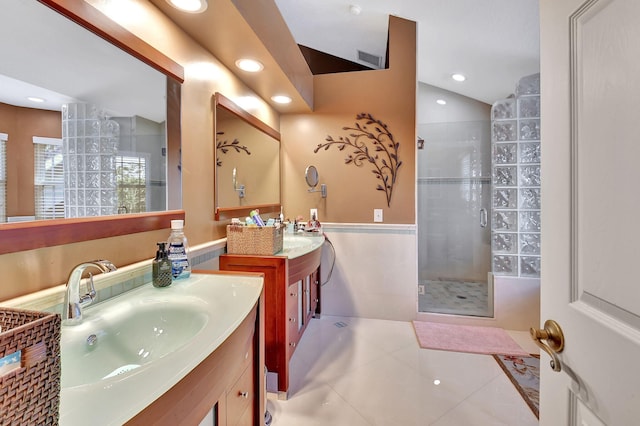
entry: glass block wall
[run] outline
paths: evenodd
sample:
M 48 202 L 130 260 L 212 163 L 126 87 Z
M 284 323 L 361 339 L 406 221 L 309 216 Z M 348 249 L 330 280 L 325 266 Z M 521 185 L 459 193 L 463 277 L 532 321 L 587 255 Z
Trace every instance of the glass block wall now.
M 539 74 L 524 77 L 519 81 L 515 96 L 494 103 L 491 110 L 492 126 L 492 267 L 494 275 L 529 277 L 540 277 L 540 182 L 540 79 Z
M 117 122 L 107 119 L 102 111 L 96 105 L 77 103 L 62 105 L 62 124 L 64 173 L 65 187 L 65 217 L 77 217 L 107 215 L 117 214 L 116 167 L 116 157 L 119 141 L 119 126 Z

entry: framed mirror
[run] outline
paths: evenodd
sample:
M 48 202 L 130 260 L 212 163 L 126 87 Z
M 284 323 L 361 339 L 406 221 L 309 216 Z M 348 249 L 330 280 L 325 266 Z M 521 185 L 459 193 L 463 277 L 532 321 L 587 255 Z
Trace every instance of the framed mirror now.
M 216 144 L 215 163 L 216 193 L 215 191 L 216 221 L 233 217 L 244 217 L 252 210 L 257 208 L 262 213 L 279 212 L 280 206 L 280 133 L 244 110 L 220 93 L 216 93 L 214 97 L 216 114 L 215 125 Z
M 72 171 L 79 180 L 90 180 L 90 176 L 79 173 L 120 161 L 123 165 L 123 158 L 144 158 L 147 166 L 143 173 L 147 179 L 142 187 L 144 208 L 141 213 L 129 214 L 132 208 L 117 201 L 113 210 L 100 210 L 106 216 L 82 217 L 80 207 L 75 213 L 79 217 L 29 222 L 0 223 L 0 254 L 150 230 L 166 228 L 172 219 L 185 218 L 181 206 L 180 149 L 180 86 L 185 77 L 182 67 L 115 23 L 86 2 L 70 2 L 63 0 L 45 0 L 22 2 L 2 0 L 3 16 L 7 17 L 6 28 L 10 31 L 12 43 L 19 48 L 17 52 L 8 44 L 0 43 L 0 50 L 3 55 L 0 106 L 13 117 L 18 117 L 10 131 L 0 130 L 6 149 L 5 176 L 3 189 L 6 193 L 5 216 L 24 218 L 35 216 L 34 193 L 38 191 L 34 159 L 38 154 L 33 145 L 21 147 L 32 153 L 28 160 L 13 153 L 21 151 L 13 144 L 23 130 L 22 142 L 39 139 L 44 142 L 59 141 L 68 136 L 79 137 L 93 131 L 87 120 L 87 113 L 98 110 L 112 122 L 104 128 L 125 127 L 127 134 L 122 139 L 122 148 L 105 157 L 104 153 L 90 158 L 91 147 L 83 145 L 84 155 Z M 8 101 L 9 91 L 23 87 L 23 83 L 34 88 L 45 89 L 46 98 L 62 97 L 57 106 L 48 106 L 44 112 L 56 114 L 60 121 L 59 137 L 54 133 L 40 134 L 45 127 L 36 120 L 26 126 L 27 119 L 40 114 L 41 109 Z M 48 173 L 61 162 L 62 155 L 51 155 L 43 165 Z M 151 85 L 133 81 L 142 91 L 135 90 L 138 96 L 128 96 L 135 91 L 127 86 L 134 76 L 155 83 Z M 83 68 L 86 62 L 98 62 L 105 74 Z M 37 36 L 29 39 L 27 34 L 16 34 L 22 26 Z M 84 83 L 92 80 L 103 83 L 96 87 Z M 105 175 L 93 174 L 100 182 L 104 184 Z M 102 143 L 107 135 L 100 132 L 98 140 Z M 64 118 L 74 119 L 72 130 L 69 121 L 62 123 Z M 28 169 L 23 177 L 15 169 Z M 61 102 L 69 105 L 66 112 L 62 111 Z M 12 187 L 19 180 L 25 187 Z M 94 56 L 81 50 L 87 46 Z M 5 120 L 4 126 L 9 128 L 12 120 Z M 67 37 L 61 40 L 54 40 L 54 35 Z M 107 79 L 114 76 L 120 78 L 117 82 Z M 143 155 L 136 149 L 143 145 Z M 86 116 L 80 117 L 80 108 Z M 20 199 L 26 193 L 27 201 Z M 70 204 L 68 197 L 62 201 Z

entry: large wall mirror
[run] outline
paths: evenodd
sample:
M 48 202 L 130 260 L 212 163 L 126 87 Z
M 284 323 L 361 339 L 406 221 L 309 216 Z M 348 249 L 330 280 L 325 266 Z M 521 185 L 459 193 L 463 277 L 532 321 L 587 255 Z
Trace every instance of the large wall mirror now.
M 263 214 L 280 210 L 280 133 L 244 110 L 220 93 L 215 93 L 216 118 L 215 122 L 216 148 L 215 161 L 216 191 L 215 196 L 217 220 L 233 217 L 244 217 L 246 212 L 258 208 Z
M 181 206 L 180 151 L 180 85 L 183 79 L 183 68 L 115 23 L 84 1 L 72 2 L 61 0 L 22 1 L 0 0 L 0 5 L 4 19 L 0 29 L 0 151 L 6 160 L 0 164 L 0 235 L 3 241 L 2 253 L 163 228 L 167 227 L 170 219 L 184 216 Z M 10 237 L 17 244 L 3 244 Z M 36 104 L 27 98 L 41 98 Z

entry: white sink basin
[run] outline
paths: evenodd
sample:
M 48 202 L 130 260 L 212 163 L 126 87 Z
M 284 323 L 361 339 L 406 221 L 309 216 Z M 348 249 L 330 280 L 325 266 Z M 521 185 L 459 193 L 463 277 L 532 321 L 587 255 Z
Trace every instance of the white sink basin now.
M 251 311 L 259 299 L 263 284 L 262 277 L 218 274 L 192 274 L 190 278 L 174 282 L 169 288 L 154 288 L 150 283 L 84 310 L 82 323 L 74 326 L 63 326 L 61 338 L 61 360 L 62 366 L 60 412 L 60 425 L 85 425 L 88 421 L 93 425 L 120 425 L 125 423 L 177 383 L 221 345 L 235 330 Z
M 111 379 L 117 376 L 125 375 L 145 364 L 152 362 L 180 348 L 202 331 L 208 319 L 205 309 L 206 305 L 197 299 L 188 300 L 148 300 L 143 304 L 128 302 L 119 303 L 100 310 L 100 315 L 87 315 L 82 325 L 62 328 L 61 348 L 62 374 L 61 383 L 62 387 L 73 387 Z

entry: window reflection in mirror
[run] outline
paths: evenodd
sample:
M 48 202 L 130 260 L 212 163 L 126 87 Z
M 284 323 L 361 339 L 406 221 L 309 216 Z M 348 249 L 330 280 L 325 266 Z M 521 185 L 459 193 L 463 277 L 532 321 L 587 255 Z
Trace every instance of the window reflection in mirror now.
M 33 1 L 2 1 L 3 23 L 0 27 L 0 49 L 3 59 L 0 63 L 0 133 L 5 135 L 5 168 L 0 161 L 0 209 L 0 221 L 15 221 L 159 211 L 167 210 L 167 164 L 166 123 L 167 77 L 154 69 L 40 3 Z M 41 98 L 45 101 L 37 104 L 27 100 L 27 96 Z M 63 115 L 63 105 L 67 105 L 68 115 Z M 117 134 L 103 131 L 117 129 Z M 66 178 L 67 192 L 63 191 Z
M 216 94 L 216 206 L 218 210 L 238 208 L 263 207 L 280 205 L 280 162 L 279 158 L 280 140 L 279 133 L 239 107 L 230 100 L 220 94 Z

